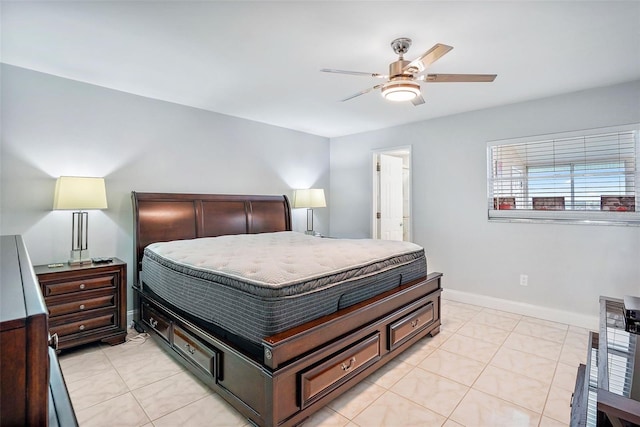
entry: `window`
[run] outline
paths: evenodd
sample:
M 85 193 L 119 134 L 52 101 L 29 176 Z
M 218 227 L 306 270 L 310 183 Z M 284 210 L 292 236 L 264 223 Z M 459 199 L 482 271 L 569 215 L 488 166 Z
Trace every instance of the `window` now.
M 488 146 L 488 219 L 515 220 L 530 220 L 611 223 L 640 225 L 639 191 L 636 187 L 638 176 L 637 164 L 639 124 L 609 128 L 490 142 Z

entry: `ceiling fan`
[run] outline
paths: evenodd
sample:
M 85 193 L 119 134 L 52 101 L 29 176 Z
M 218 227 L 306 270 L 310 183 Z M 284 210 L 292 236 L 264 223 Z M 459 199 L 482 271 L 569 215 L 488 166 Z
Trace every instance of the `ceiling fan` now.
M 403 59 L 412 43 L 410 38 L 397 38 L 390 43 L 394 52 L 399 56 L 398 60 L 389 64 L 389 75 L 374 73 L 329 69 L 321 69 L 322 72 L 367 76 L 388 80 L 384 83 L 378 84 L 341 100 L 346 101 L 380 88 L 382 95 L 386 100 L 397 101 L 411 101 L 416 106 L 424 103 L 420 88 L 420 83 L 477 82 L 493 82 L 497 75 L 493 74 L 423 74 L 426 69 L 437 60 L 454 48 L 453 47 L 439 43 L 411 62 Z

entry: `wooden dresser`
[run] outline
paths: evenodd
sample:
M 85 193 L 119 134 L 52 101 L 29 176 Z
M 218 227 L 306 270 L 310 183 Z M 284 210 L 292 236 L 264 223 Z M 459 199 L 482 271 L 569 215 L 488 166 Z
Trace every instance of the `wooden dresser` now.
M 124 342 L 126 337 L 126 263 L 114 257 L 112 262 L 103 264 L 87 264 L 72 266 L 66 264 L 51 268 L 46 265 L 40 265 L 34 267 L 49 314 L 49 332 L 59 336 L 59 349 L 63 350 L 75 346 L 100 340 L 112 345 Z
M 47 310 L 25 246 L 20 236 L 0 236 L 0 395 L 0 426 L 76 426 L 77 423 L 54 349 L 49 347 L 49 341 L 55 346 L 57 340 L 49 340 Z

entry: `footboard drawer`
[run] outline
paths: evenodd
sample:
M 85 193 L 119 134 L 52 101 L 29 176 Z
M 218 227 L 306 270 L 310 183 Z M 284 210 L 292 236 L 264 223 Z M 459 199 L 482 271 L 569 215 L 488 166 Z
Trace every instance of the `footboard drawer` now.
M 168 319 L 146 303 L 142 303 L 142 320 L 168 342 L 170 342 L 170 338 L 171 328 L 170 330 L 171 323 Z
M 216 355 L 214 350 L 210 348 L 177 325 L 174 325 L 173 334 L 173 345 L 176 350 L 189 360 L 209 373 L 213 377 L 215 377 Z
M 380 335 L 376 334 L 352 346 L 305 372 L 301 374 L 301 407 L 307 406 L 315 400 L 334 389 L 354 375 L 380 359 Z
M 427 305 L 413 312 L 399 320 L 389 325 L 389 349 L 392 350 L 431 324 L 434 320 L 434 304 L 430 301 Z

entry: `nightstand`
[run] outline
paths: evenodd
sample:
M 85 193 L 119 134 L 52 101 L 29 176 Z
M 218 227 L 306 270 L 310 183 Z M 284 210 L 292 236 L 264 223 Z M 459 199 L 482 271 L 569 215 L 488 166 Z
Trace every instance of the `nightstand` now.
M 58 349 L 62 350 L 83 344 L 100 340 L 113 345 L 124 342 L 127 333 L 126 316 L 126 267 L 126 263 L 114 257 L 112 262 L 102 264 L 64 265 L 57 267 L 42 265 L 34 267 L 49 314 L 49 331 L 51 335 L 58 334 Z

